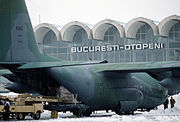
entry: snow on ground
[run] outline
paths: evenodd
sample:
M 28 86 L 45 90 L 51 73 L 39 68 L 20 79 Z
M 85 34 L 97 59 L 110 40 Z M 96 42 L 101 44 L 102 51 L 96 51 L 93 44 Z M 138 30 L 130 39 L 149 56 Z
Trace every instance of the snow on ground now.
M 41 118 L 40 120 L 34 120 L 30 117 L 27 116 L 24 121 L 31 122 L 37 122 L 35 121 L 42 122 L 51 122 L 49 121 L 56 122 L 60 122 L 58 121 L 67 122 L 120 122 L 118 121 L 125 122 L 180 122 L 180 95 L 175 95 L 174 98 L 176 101 L 175 107 L 171 109 L 171 108 L 164 110 L 162 105 L 160 106 L 158 106 L 158 110 L 152 110 L 149 112 L 142 112 L 136 111 L 134 115 L 118 115 L 113 112 L 106 113 L 105 111 L 99 111 L 95 113 L 91 114 L 91 117 L 80 117 L 82 118 L 73 117 L 72 113 L 69 112 L 65 113 L 59 112 L 58 115 L 59 115 L 57 119 L 52 119 L 50 118 L 51 114 L 50 111 L 44 111 L 46 112 L 42 113 Z M 14 96 L 17 94 L 12 94 L 10 95 Z M 12 120 L 10 121 L 14 121 L 16 120 Z M 170 108 L 170 105 L 169 106 Z
M 12 92 L 8 92 L 6 93 L 0 93 L 0 95 L 9 97 L 14 98 L 18 96 L 20 94 Z
M 125 122 L 179 122 L 180 120 L 180 108 L 179 110 L 176 106 L 175 108 L 171 109 L 170 108 L 164 111 L 163 109 L 153 110 L 148 113 L 149 112 L 135 112 L 135 114 L 133 115 L 118 115 L 113 112 L 106 113 L 105 111 L 100 111 L 91 115 L 91 117 L 80 117 L 82 118 L 73 117 L 71 113 L 65 113 L 59 112 L 59 116 L 58 119 L 51 119 L 50 117 L 50 113 L 49 111 L 45 111 L 42 115 L 40 120 L 35 120 L 37 121 L 46 122 L 50 121 L 52 122 L 56 122 L 60 121 L 65 122 L 120 122 L 118 121 Z M 36 121 L 32 119 L 30 117 L 26 117 L 26 120 L 24 121 L 32 122 Z

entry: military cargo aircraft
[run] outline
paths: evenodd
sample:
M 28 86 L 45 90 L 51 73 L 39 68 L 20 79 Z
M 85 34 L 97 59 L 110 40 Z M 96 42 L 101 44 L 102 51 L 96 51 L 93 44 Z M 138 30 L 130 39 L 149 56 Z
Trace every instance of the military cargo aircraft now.
M 32 26 L 24 0 L 0 0 L 0 68 L 11 70 L 12 74 L 2 75 L 11 81 L 17 83 L 14 87 L 21 89 L 23 84 L 43 95 L 48 95 L 48 88 L 54 89 L 50 95 L 56 95 L 55 88 L 61 85 L 63 86 L 73 93 L 77 95 L 77 98 L 89 107 L 86 112 L 86 116 L 95 110 L 114 110 L 117 114 L 126 113 L 132 113 L 138 109 L 143 109 L 150 110 L 163 103 L 167 98 L 168 94 L 173 94 L 178 90 L 180 90 L 180 62 L 164 62 L 142 63 L 135 63 L 113 64 L 106 61 L 74 62 L 65 62 L 59 59 L 42 54 L 40 52 L 37 45 Z M 12 86 L 10 90 L 14 90 Z

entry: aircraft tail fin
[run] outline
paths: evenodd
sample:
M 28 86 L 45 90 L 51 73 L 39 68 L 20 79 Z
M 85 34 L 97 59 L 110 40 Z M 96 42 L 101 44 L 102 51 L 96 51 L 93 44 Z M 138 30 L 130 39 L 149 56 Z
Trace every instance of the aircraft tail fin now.
M 25 0 L 0 0 L 0 62 L 27 62 L 46 61 L 53 60 L 52 58 L 42 55 L 39 50 L 36 41 L 32 25 L 30 19 L 25 2 Z

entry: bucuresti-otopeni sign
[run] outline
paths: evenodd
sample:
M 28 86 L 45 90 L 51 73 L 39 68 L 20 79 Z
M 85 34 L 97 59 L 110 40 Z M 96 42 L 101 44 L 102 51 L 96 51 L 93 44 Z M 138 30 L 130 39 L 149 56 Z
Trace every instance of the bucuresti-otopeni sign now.
M 81 53 L 96 52 L 105 52 L 114 51 L 127 50 L 125 51 L 134 50 L 140 50 L 149 49 L 151 50 L 156 49 L 160 49 L 164 48 L 164 43 L 148 43 L 144 44 L 134 44 L 118 45 L 112 45 L 96 46 L 83 46 L 75 47 L 71 47 L 71 52 L 74 53 Z

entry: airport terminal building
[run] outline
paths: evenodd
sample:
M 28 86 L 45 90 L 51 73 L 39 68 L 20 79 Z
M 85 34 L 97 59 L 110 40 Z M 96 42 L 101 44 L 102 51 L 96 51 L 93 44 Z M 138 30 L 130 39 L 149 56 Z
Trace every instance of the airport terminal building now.
M 180 16 L 174 15 L 167 17 L 160 22 L 159 23 L 146 18 L 141 17 L 135 18 L 131 20 L 126 24 L 113 20 L 106 19 L 99 22 L 93 26 L 91 25 L 76 21 L 71 22 L 61 27 L 54 25 L 45 23 L 37 25 L 34 29 L 37 41 L 41 52 L 51 56 L 54 56 L 66 61 L 78 61 L 101 60 L 106 60 L 111 63 L 132 62 L 144 62 L 167 61 L 175 61 L 180 60 Z

